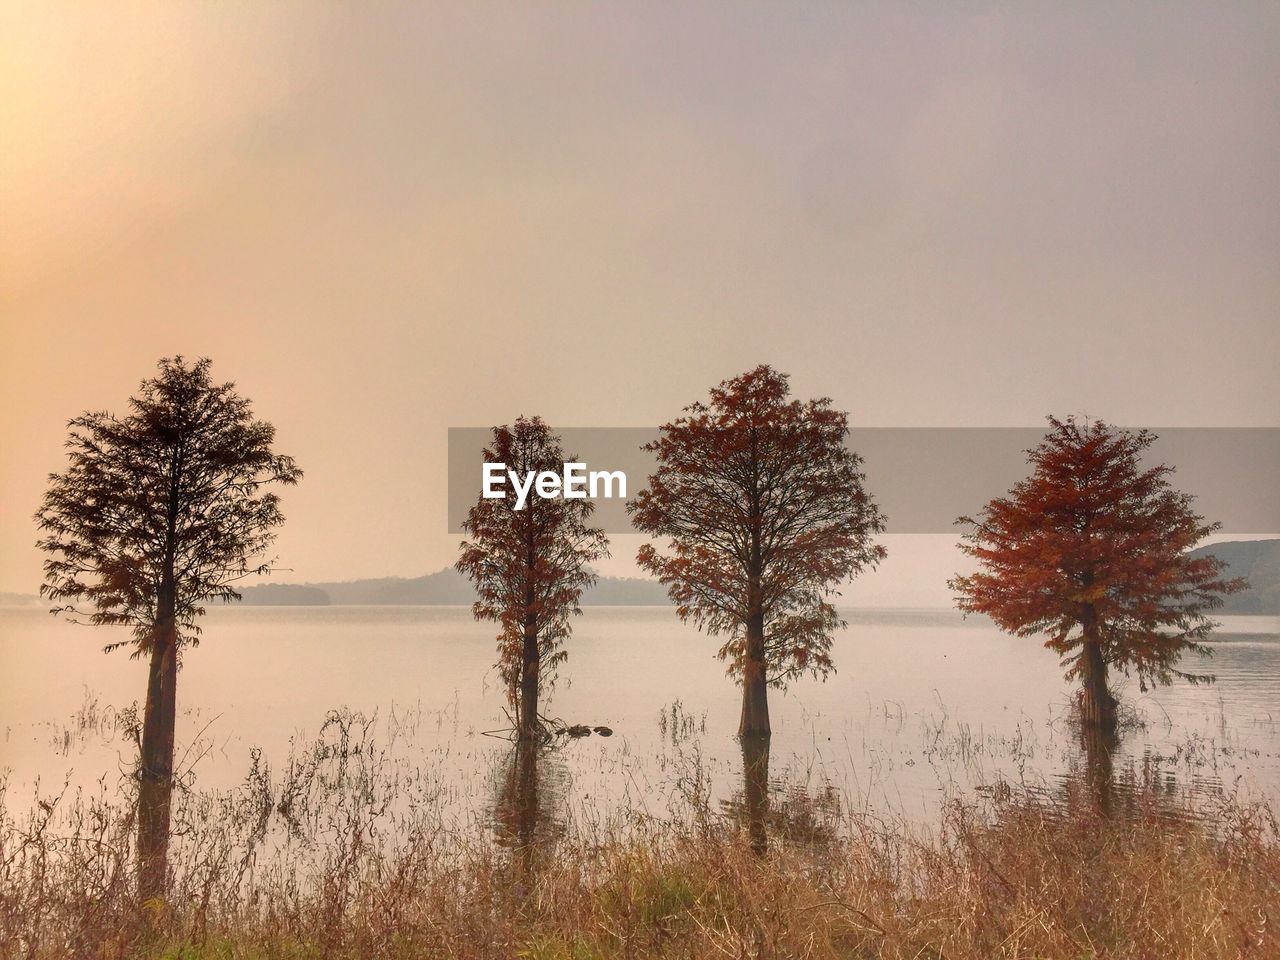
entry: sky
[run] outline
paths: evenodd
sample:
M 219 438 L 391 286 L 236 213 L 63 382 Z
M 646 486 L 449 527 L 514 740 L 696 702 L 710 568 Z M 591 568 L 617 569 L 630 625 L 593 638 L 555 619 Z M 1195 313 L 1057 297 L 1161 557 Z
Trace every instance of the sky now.
M 1024 426 L 1076 412 L 1131 425 L 1280 426 L 1280 83 L 1280 6 L 1273 4 L 714 4 L 70 4 L 14 1 L 0 11 L 0 590 L 34 593 L 41 576 L 32 520 L 49 473 L 62 467 L 65 420 L 87 409 L 119 409 L 163 355 L 211 356 L 217 377 L 236 381 L 307 474 L 287 495 L 277 553 L 290 581 L 421 574 L 453 562 L 458 538 L 445 532 L 446 430 L 537 414 L 560 426 L 653 426 L 721 381 L 765 361 L 789 373 L 797 396 L 829 396 L 863 426 Z M 856 589 L 874 602 L 936 598 L 956 560 L 948 538 L 893 536 L 885 568 Z M 619 537 L 607 573 L 631 573 L 636 537 Z

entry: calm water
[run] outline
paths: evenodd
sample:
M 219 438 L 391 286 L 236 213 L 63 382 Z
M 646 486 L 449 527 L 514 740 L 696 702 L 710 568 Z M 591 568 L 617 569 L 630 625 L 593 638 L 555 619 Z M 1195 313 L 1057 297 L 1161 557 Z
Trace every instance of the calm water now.
M 278 770 L 294 745 L 318 736 L 328 712 L 342 706 L 376 720 L 372 728 L 395 764 L 429 775 L 459 820 L 493 820 L 514 777 L 509 743 L 483 734 L 505 724 L 503 692 L 492 668 L 493 627 L 475 623 L 464 607 L 234 608 L 215 609 L 206 619 L 203 643 L 187 652 L 179 682 L 179 756 L 201 788 L 226 788 L 243 780 L 254 747 Z M 1067 722 L 1069 692 L 1054 656 L 1034 642 L 1004 636 L 983 620 L 964 620 L 946 611 L 847 612 L 850 624 L 834 647 L 838 673 L 824 683 L 806 679 L 770 696 L 774 728 L 768 771 L 774 788 L 839 798 L 845 806 L 928 818 L 950 793 L 974 790 L 998 776 L 1049 791 L 1079 765 L 1078 746 Z M 743 756 L 734 736 L 740 696 L 713 653 L 719 644 L 678 623 L 668 608 L 596 608 L 577 620 L 568 662 L 544 712 L 570 723 L 610 726 L 615 735 L 563 742 L 540 766 L 541 803 L 588 818 L 622 803 L 660 816 L 697 766 L 718 804 L 731 807 L 743 799 Z M 101 654 L 108 631 L 66 624 L 35 608 L 0 608 L 0 769 L 8 769 L 9 803 L 29 803 L 38 779 L 40 791 L 116 775 L 132 754 L 117 727 L 118 712 L 144 695 L 146 667 L 123 652 Z M 1144 693 L 1120 677 L 1119 692 L 1143 723 L 1125 733 L 1115 766 L 1204 797 L 1280 798 L 1280 618 L 1225 618 L 1206 669 L 1218 675 L 1217 684 Z

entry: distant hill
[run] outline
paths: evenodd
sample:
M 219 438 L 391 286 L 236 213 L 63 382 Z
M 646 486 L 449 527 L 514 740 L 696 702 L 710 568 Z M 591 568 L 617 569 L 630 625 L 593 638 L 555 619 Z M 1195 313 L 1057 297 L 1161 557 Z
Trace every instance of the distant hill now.
M 270 583 L 240 588 L 245 605 L 466 605 L 472 603 L 476 597 L 470 582 L 452 568 L 446 568 L 431 574 L 414 578 L 391 577 L 341 582 L 310 583 L 299 585 Z M 596 586 L 586 592 L 581 603 L 585 605 L 665 605 L 669 603 L 665 588 L 653 581 L 637 578 L 601 578 Z
M 667 590 L 663 585 L 655 581 L 639 578 L 614 578 L 602 577 L 593 588 L 584 594 L 583 605 L 650 606 L 665 606 L 671 603 Z
M 244 602 L 255 605 L 272 606 L 316 606 L 329 605 L 331 601 L 329 594 L 324 589 L 315 586 L 274 583 L 267 583 L 246 588 L 240 591 L 245 597 Z
M 1250 581 L 1250 589 L 1226 598 L 1225 603 L 1217 612 L 1227 614 L 1259 614 L 1280 615 L 1280 539 L 1251 541 L 1231 541 L 1200 548 L 1192 552 L 1192 556 L 1215 555 L 1227 563 L 1229 576 L 1242 576 Z

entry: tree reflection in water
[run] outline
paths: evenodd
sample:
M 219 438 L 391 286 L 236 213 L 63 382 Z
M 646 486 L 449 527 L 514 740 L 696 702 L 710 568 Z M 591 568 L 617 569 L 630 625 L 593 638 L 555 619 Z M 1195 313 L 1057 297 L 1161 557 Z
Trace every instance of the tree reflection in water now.
M 833 786 L 824 782 L 817 792 L 811 792 L 806 786 L 770 776 L 770 737 L 740 737 L 743 782 L 741 791 L 722 803 L 722 810 L 727 818 L 738 823 L 746 832 L 753 850 L 762 855 L 768 851 L 771 840 L 792 844 L 829 845 L 839 836 L 841 806 L 838 793 Z
M 563 765 L 554 755 L 553 748 L 535 741 L 521 740 L 512 744 L 511 752 L 502 762 L 496 780 L 492 818 L 498 844 L 512 850 L 528 869 L 532 867 L 540 851 L 545 851 L 564 833 L 565 827 L 561 812 L 568 777 Z
M 1024 802 L 1042 805 L 1051 816 L 1065 818 L 1084 814 L 1115 822 L 1151 817 L 1172 822 L 1206 822 L 1206 812 L 1214 806 L 1209 801 L 1227 795 L 1222 781 L 1214 772 L 1212 760 L 1213 745 L 1208 745 L 1203 775 L 1195 772 L 1199 755 L 1194 740 L 1178 748 L 1176 756 L 1163 756 L 1147 746 L 1139 756 L 1126 751 L 1122 734 L 1109 733 L 1092 725 L 1080 724 L 1077 730 L 1077 749 L 1065 772 L 1054 777 L 1048 788 L 1023 787 L 1014 789 L 1008 783 L 983 792 L 1003 802 Z M 1186 772 L 1181 775 L 1169 767 L 1172 759 Z
M 1110 816 L 1113 811 L 1114 768 L 1113 757 L 1118 744 L 1118 736 L 1094 725 L 1082 724 L 1080 734 L 1084 765 L 1083 781 L 1089 799 L 1103 816 Z
M 756 853 L 763 854 L 767 851 L 767 823 L 769 804 L 769 759 L 770 737 L 743 736 L 740 738 L 743 758 L 743 792 L 746 817 L 751 844 Z

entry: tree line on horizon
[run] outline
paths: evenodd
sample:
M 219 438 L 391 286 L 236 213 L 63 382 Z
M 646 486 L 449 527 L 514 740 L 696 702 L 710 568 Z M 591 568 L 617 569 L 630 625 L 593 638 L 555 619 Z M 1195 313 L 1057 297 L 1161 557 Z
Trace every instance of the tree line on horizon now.
M 141 901 L 163 901 L 167 884 L 178 670 L 184 651 L 198 644 L 206 601 L 239 599 L 235 584 L 246 576 L 270 574 L 274 562 L 262 560 L 284 518 L 274 485 L 295 485 L 303 476 L 293 459 L 273 451 L 275 431 L 230 384 L 213 382 L 208 358 L 189 363 L 180 357 L 162 360 L 122 416 L 93 411 L 69 421 L 67 470 L 53 475 L 36 519 L 46 560 L 41 594 L 75 622 L 129 626 L 132 640 L 109 644 L 150 661 L 138 765 L 137 878 Z M 771 736 L 767 691 L 808 673 L 822 680 L 833 671 L 832 638 L 844 625 L 833 604 L 840 585 L 883 561 L 885 520 L 866 488 L 861 458 L 845 446 L 849 418 L 827 399 L 794 400 L 787 375 L 763 365 L 711 388 L 708 400 L 692 402 L 645 448 L 656 456 L 655 472 L 627 507 L 636 530 L 649 536 L 636 561 L 666 587 L 679 618 L 722 640 L 718 655 L 743 691 L 739 735 L 745 745 Z M 1110 736 L 1119 722 L 1110 674 L 1136 675 L 1141 686 L 1213 679 L 1179 668 L 1184 654 L 1207 654 L 1212 610 L 1246 585 L 1213 556 L 1188 556 L 1194 546 L 1219 527 L 1195 513 L 1193 496 L 1173 489 L 1169 466 L 1143 467 L 1142 456 L 1157 437 L 1095 421 L 1051 417 L 1044 441 L 1028 452 L 1029 475 L 972 517 L 960 517 L 962 551 L 976 561 L 977 571 L 948 581 L 961 611 L 988 615 L 1004 632 L 1042 638 L 1078 686 L 1081 725 Z M 527 744 L 546 736 L 538 704 L 563 664 L 583 591 L 597 579 L 591 564 L 609 554 L 606 534 L 589 523 L 595 506 L 588 499 L 531 499 L 518 511 L 509 487 L 506 498 L 479 498 L 467 515 L 457 568 L 475 584 L 474 617 L 498 624 L 497 668 L 505 684 L 516 738 Z M 523 417 L 495 428 L 484 458 L 523 473 L 560 469 L 569 458 L 552 428 L 537 416 Z

